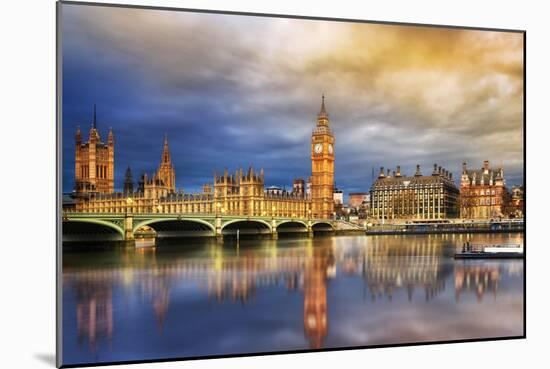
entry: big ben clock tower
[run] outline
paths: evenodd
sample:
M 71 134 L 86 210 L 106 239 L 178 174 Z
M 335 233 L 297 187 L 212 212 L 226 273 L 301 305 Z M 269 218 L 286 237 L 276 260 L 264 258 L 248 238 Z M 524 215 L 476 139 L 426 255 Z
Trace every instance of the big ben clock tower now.
M 325 107 L 324 96 L 323 94 L 321 109 L 318 115 L 316 126 L 312 134 L 311 147 L 312 174 L 311 179 L 312 213 L 313 218 L 330 219 L 334 211 L 333 191 L 334 187 L 334 137 L 330 129 L 330 122 Z

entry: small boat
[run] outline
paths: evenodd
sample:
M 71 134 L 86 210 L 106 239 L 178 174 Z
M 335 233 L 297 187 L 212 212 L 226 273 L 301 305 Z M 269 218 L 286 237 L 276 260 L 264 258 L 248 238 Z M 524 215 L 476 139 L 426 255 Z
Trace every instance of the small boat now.
M 500 244 L 494 245 L 478 244 L 474 244 L 467 242 L 463 244 L 461 252 L 455 253 L 454 258 L 457 259 L 479 259 L 483 258 L 496 259 L 511 259 L 524 258 L 524 252 L 523 245 L 519 244 Z

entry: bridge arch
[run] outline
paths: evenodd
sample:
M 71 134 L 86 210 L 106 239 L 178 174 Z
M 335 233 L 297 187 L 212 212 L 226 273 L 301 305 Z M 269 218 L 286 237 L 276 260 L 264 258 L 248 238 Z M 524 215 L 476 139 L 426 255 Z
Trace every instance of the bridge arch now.
M 185 218 L 171 217 L 169 218 L 158 218 L 148 219 L 143 221 L 139 221 L 134 223 L 132 231 L 134 234 L 140 228 L 144 226 L 149 226 L 156 230 L 158 234 L 159 233 L 158 229 L 161 223 L 179 223 L 183 224 L 188 223 L 194 223 L 198 225 L 204 226 L 211 234 L 209 235 L 215 235 L 215 227 L 209 222 L 199 218 Z M 157 227 L 154 226 L 157 225 Z
M 316 221 L 318 222 L 313 222 L 312 226 L 312 230 L 315 231 L 335 231 L 335 228 L 333 224 L 329 222 L 325 221 Z
M 235 219 L 227 222 L 222 225 L 221 230 L 222 235 L 227 235 L 236 234 L 238 230 L 242 235 L 267 234 L 272 233 L 272 227 L 270 223 L 264 220 L 260 219 Z
M 270 223 L 264 220 L 260 219 L 249 219 L 243 218 L 245 219 L 235 219 L 224 223 L 221 228 L 223 229 L 232 224 L 239 223 L 248 223 L 246 222 L 253 223 L 260 223 L 264 225 L 271 231 L 272 227 Z
M 308 231 L 308 227 L 307 223 L 304 222 L 299 220 L 286 220 L 279 223 L 276 228 L 278 234 L 292 234 L 307 233 Z
M 81 219 L 68 219 L 63 221 L 62 226 L 63 239 L 67 239 L 71 238 L 65 235 L 67 235 L 66 231 L 70 230 L 71 224 L 77 225 L 78 224 L 85 224 L 98 226 L 107 228 L 110 230 L 115 231 L 115 234 L 121 238 L 116 237 L 119 240 L 124 240 L 124 229 L 120 226 L 112 222 L 104 220 L 94 219 L 89 219 L 83 218 Z M 80 229 L 80 231 L 92 231 L 85 229 L 86 227 L 82 228 L 84 229 Z M 73 233 L 78 235 L 78 232 Z
M 304 221 L 299 220 L 295 219 L 290 219 L 288 220 L 284 220 L 280 222 L 278 222 L 277 227 L 277 228 L 282 225 L 284 224 L 291 223 L 297 223 L 302 225 L 307 228 L 308 226 L 308 224 Z

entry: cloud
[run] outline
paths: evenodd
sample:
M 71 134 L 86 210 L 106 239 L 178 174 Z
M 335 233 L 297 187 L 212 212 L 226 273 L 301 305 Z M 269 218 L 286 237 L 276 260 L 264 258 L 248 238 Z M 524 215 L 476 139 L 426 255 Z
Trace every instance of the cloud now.
M 69 132 L 91 103 L 97 100 L 120 138 L 117 148 L 124 163 L 117 163 L 117 176 L 129 164 L 145 171 L 142 161 L 153 160 L 149 166 L 154 168 L 163 133 L 169 133 L 179 184 L 194 187 L 216 168 L 253 165 L 266 167 L 269 183 L 290 184 L 293 176 L 307 177 L 310 173 L 309 142 L 322 92 L 327 93 L 327 103 L 336 139 L 336 182 L 344 191 L 369 189 L 371 167 L 402 165 L 403 169 L 439 163 L 458 174 L 463 160 L 479 167 L 484 159 L 503 165 L 510 178 L 517 182 L 523 178 L 523 37 L 515 33 L 286 19 L 70 5 L 63 7 L 63 64 L 66 87 L 64 110 L 65 132 Z M 69 167 L 72 150 L 66 149 Z M 130 145 L 135 140 L 143 146 Z

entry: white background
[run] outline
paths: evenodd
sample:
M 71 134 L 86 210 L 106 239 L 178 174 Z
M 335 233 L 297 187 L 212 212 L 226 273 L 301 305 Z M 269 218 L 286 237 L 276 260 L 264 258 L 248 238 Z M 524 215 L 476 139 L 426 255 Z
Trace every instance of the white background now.
M 53 367 L 55 348 L 55 74 L 55 4 L 54 0 L 20 1 L 3 2 L 0 12 L 1 62 L 0 137 L 1 162 L 0 173 L 0 282 L 0 366 L 5 368 L 20 367 L 30 368 Z M 550 310 L 548 305 L 550 256 L 546 218 L 549 162 L 548 147 L 549 66 L 549 13 L 544 7 L 545 1 L 389 1 L 356 1 L 228 0 L 131 1 L 135 4 L 160 5 L 180 7 L 408 22 L 521 29 L 527 29 L 527 192 L 528 204 L 527 315 L 528 319 L 526 340 L 345 351 L 316 354 L 287 355 L 150 364 L 131 367 L 182 368 L 274 368 L 304 366 L 333 367 L 347 365 L 355 367 L 388 367 L 407 366 L 429 368 L 496 367 L 500 368 L 541 367 L 548 363 L 547 333 Z

